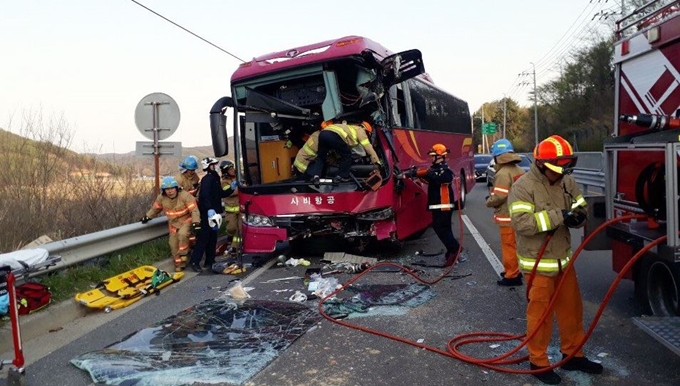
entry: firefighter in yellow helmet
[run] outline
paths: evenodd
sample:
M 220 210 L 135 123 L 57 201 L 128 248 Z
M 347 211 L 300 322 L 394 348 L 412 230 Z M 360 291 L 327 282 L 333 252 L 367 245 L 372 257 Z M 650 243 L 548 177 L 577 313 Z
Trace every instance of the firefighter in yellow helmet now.
M 200 215 L 196 200 L 192 195 L 180 189 L 178 184 L 174 177 L 168 176 L 163 179 L 160 187 L 162 192 L 155 200 L 151 209 L 140 220 L 144 225 L 163 210 L 168 219 L 169 235 L 169 243 L 175 266 L 175 271 L 182 271 L 187 266 L 191 232 L 200 230 Z
M 514 182 L 524 174 L 524 170 L 517 165 L 521 160 L 520 156 L 515 153 L 511 142 L 503 138 L 493 143 L 491 152 L 495 161 L 494 167 L 496 171 L 493 188 L 486 200 L 486 206 L 494 209 L 494 220 L 499 226 L 501 241 L 502 260 L 504 271 L 501 275 L 503 279 L 496 281 L 499 286 L 522 286 L 522 275 L 519 269 L 516 251 L 516 243 L 515 232 L 511 225 L 511 220 L 508 209 L 507 198 Z
M 238 193 L 238 188 L 233 189 L 232 190 L 232 184 L 236 179 L 236 175 L 234 163 L 229 160 L 222 160 L 219 166 L 221 173 L 221 183 L 222 189 L 226 191 L 231 189 L 232 193 L 228 196 L 222 199 L 225 209 L 226 233 L 231 239 L 229 251 L 234 253 L 240 246 L 240 236 L 241 234 L 240 229 L 241 225 L 239 219 L 240 207 Z
M 599 374 L 604 370 L 601 365 L 586 358 L 581 349 L 576 350 L 584 337 L 582 322 L 583 308 L 576 273 L 570 263 L 572 257 L 570 229 L 583 227 L 587 215 L 586 203 L 575 180 L 569 175 L 575 166 L 577 159 L 570 144 L 560 136 L 553 135 L 539 143 L 534 150 L 534 163 L 529 171 L 514 183 L 508 197 L 511 223 L 516 232 L 518 258 L 520 269 L 528 276 L 534 266 L 543 243 L 549 238 L 545 251 L 538 262 L 535 277 L 526 277 L 529 286 L 527 313 L 527 335 L 535 334 L 527 344 L 531 370 L 540 370 L 551 365 L 546 352 L 551 340 L 553 320 L 557 318 L 562 358 L 574 356 L 560 367 L 565 370 L 574 370 L 592 374 Z M 558 384 L 562 380 L 559 375 L 551 370 L 534 373 L 535 377 L 547 384 Z M 552 297 L 557 297 L 552 310 L 546 310 Z M 539 325 L 539 318 L 547 311 L 549 316 Z M 559 292 L 554 291 L 562 279 L 564 283 Z
M 316 169 L 323 168 L 327 161 L 329 151 L 334 150 L 339 154 L 340 158 L 338 167 L 339 171 L 336 177 L 336 182 L 346 182 L 350 181 L 350 168 L 352 164 L 352 148 L 357 148 L 364 151 L 370 158 L 372 163 L 377 167 L 383 164 L 369 141 L 369 136 L 372 132 L 372 127 L 369 123 L 364 121 L 360 124 L 356 125 L 341 123 L 324 122 L 323 129 L 319 135 L 318 141 L 318 165 Z M 314 180 L 317 181 L 322 173 L 319 172 L 314 174 Z
M 445 261 L 444 266 L 452 266 L 459 251 L 463 254 L 461 246 L 453 234 L 452 227 L 452 211 L 454 207 L 453 201 L 454 197 L 452 186 L 454 177 L 453 173 L 446 162 L 446 156 L 450 151 L 442 144 L 435 144 L 430 150 L 428 154 L 432 157 L 432 163 L 430 167 L 418 169 L 413 168 L 409 171 L 404 173 L 404 176 L 421 178 L 428 182 L 428 209 L 432 214 L 432 228 L 446 249 Z M 468 258 L 463 255 L 458 260 L 463 261 Z

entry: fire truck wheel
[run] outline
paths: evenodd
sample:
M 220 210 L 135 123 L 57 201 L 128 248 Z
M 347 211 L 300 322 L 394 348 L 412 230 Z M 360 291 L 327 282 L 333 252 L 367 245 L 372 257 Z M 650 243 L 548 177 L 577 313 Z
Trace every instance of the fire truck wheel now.
M 454 204 L 454 210 L 460 209 L 460 210 L 464 209 L 466 201 L 466 193 L 467 193 L 465 173 L 461 171 L 459 184 L 460 186 L 460 190 L 458 194 L 459 200 L 457 200 Z
M 649 313 L 655 316 L 680 316 L 680 263 L 671 263 L 650 254 L 643 257 L 640 271 L 636 281 L 636 291 L 643 307 L 645 313 Z

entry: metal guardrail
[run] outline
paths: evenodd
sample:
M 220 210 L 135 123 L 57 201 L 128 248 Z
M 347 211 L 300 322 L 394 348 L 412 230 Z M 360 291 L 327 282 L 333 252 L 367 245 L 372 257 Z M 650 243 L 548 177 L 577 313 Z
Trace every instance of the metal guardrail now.
M 145 224 L 135 223 L 80 236 L 41 245 L 39 247 L 47 250 L 51 256 L 61 256 L 61 260 L 54 265 L 45 270 L 36 272 L 35 275 L 43 274 L 52 271 L 61 269 L 84 262 L 93 258 L 158 238 L 168 234 L 168 221 L 166 216 L 156 218 Z
M 595 194 L 604 196 L 605 188 L 604 172 L 602 171 L 590 169 L 575 169 L 572 174 L 576 182 L 579 184 L 584 195 L 590 195 Z

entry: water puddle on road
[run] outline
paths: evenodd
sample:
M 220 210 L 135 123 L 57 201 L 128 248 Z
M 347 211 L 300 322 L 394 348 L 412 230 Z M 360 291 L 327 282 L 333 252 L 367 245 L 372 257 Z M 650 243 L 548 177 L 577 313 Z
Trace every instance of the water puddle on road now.
M 174 386 L 200 384 L 228 384 L 239 385 L 248 380 L 275 358 L 299 337 L 320 321 L 317 311 L 298 303 L 258 300 L 247 300 L 239 304 L 227 299 L 217 299 L 204 302 L 159 322 L 155 326 L 141 330 L 104 349 L 83 354 L 71 360 L 75 366 L 88 372 L 95 382 L 110 385 L 141 386 Z

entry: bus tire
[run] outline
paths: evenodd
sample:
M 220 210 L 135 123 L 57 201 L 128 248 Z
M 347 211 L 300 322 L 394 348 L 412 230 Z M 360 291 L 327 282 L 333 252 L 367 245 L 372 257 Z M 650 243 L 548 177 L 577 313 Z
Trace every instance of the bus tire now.
M 458 199 L 454 204 L 453 210 L 460 210 L 464 209 L 466 201 L 467 193 L 466 181 L 465 174 L 462 170 L 460 176 L 460 189 L 458 193 Z
M 644 313 L 656 316 L 680 316 L 680 263 L 673 263 L 663 260 L 652 254 L 647 254 L 642 259 L 639 272 L 635 280 L 636 296 L 641 303 Z

